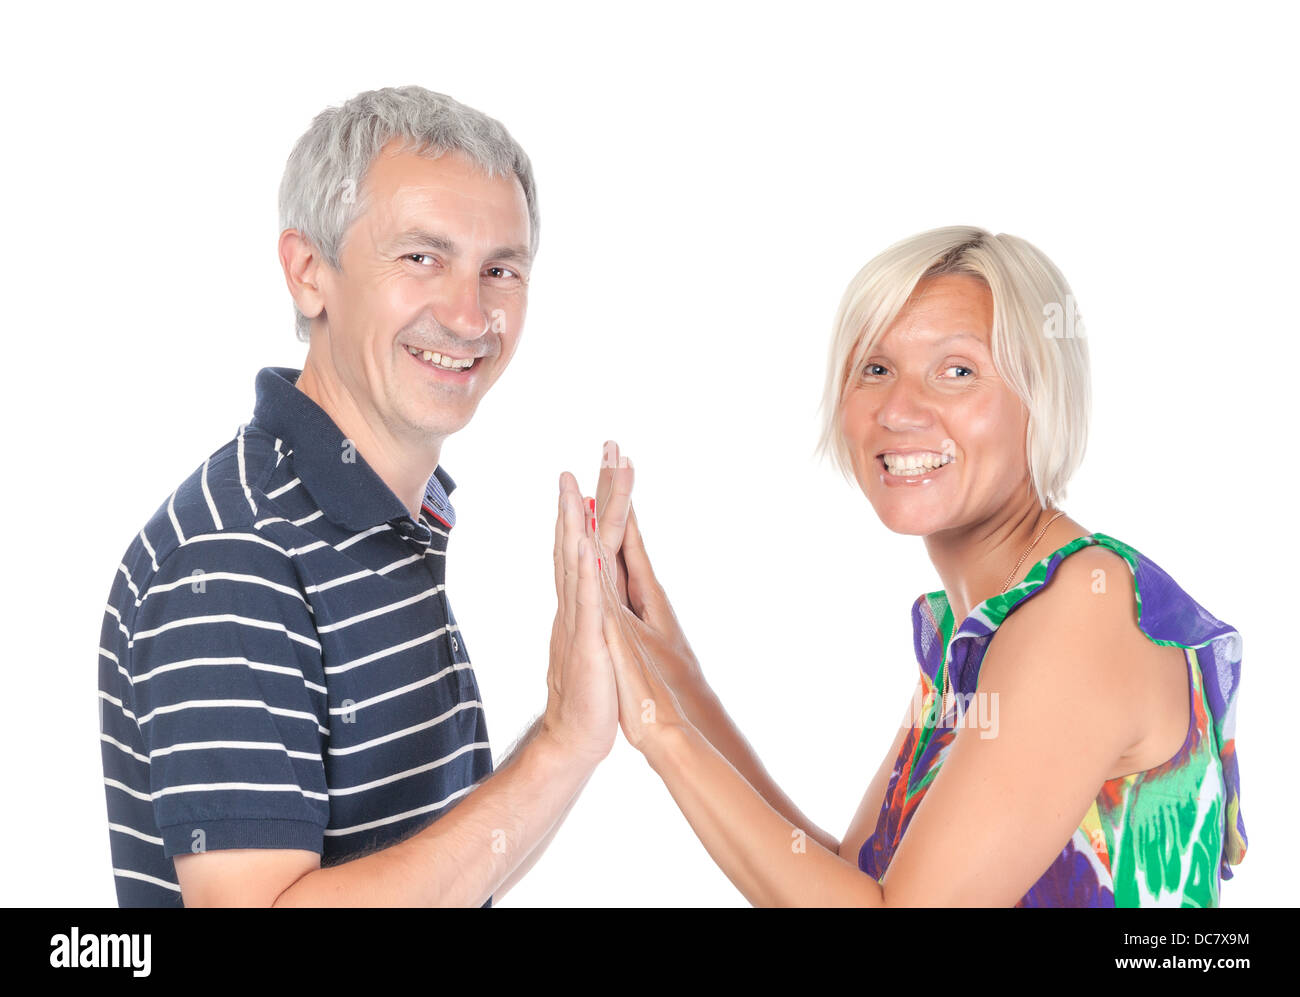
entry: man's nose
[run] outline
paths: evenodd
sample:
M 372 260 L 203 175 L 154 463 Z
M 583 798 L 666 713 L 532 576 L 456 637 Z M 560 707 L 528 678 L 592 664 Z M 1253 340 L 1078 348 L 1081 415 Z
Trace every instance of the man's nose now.
M 435 316 L 442 325 L 462 339 L 473 340 L 482 336 L 490 328 L 490 319 L 484 312 L 480 294 L 481 286 L 477 272 L 465 275 L 450 275 L 440 283 L 433 305 Z

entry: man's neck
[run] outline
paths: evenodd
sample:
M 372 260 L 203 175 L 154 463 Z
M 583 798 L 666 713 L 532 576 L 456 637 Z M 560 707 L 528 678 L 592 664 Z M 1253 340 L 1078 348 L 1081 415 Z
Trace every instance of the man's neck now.
M 413 519 L 418 521 L 427 483 L 439 463 L 440 439 L 429 447 L 410 448 L 394 437 L 369 406 L 363 407 L 332 372 L 325 372 L 313 363 L 310 352 L 296 383 L 297 388 L 319 405 L 353 445 L 356 451 L 401 501 Z

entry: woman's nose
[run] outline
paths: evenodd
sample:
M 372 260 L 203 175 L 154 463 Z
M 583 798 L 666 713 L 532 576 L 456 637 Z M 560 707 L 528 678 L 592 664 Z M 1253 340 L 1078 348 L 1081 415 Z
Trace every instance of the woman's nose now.
M 928 425 L 932 418 L 931 408 L 921 388 L 906 381 L 900 380 L 888 389 L 878 411 L 878 419 L 882 427 L 895 430 L 922 428 Z

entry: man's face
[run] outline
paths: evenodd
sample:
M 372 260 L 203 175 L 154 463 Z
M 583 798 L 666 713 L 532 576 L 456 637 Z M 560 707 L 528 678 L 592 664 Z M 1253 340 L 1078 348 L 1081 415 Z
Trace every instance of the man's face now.
M 460 430 L 471 419 L 481 398 L 502 374 L 517 347 L 525 315 L 530 254 L 529 216 L 523 190 L 515 176 L 490 178 L 460 153 L 447 153 L 435 159 L 397 150 L 391 142 L 374 161 L 358 194 L 366 208 L 348 230 L 340 255 L 340 271 L 320 267 L 330 366 L 375 429 L 377 419 L 397 441 L 419 445 Z

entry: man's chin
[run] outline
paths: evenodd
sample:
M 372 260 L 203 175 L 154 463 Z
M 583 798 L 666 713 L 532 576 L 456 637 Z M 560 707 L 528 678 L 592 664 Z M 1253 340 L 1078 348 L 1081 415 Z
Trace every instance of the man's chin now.
M 424 423 L 411 426 L 412 436 L 419 441 L 434 444 L 464 428 L 468 424 L 468 420 L 452 422 L 442 421 L 434 423 Z
M 407 422 L 412 436 L 417 439 L 436 442 L 465 428 L 471 420 L 473 412 L 463 413 L 440 412 L 434 417 L 416 415 Z

